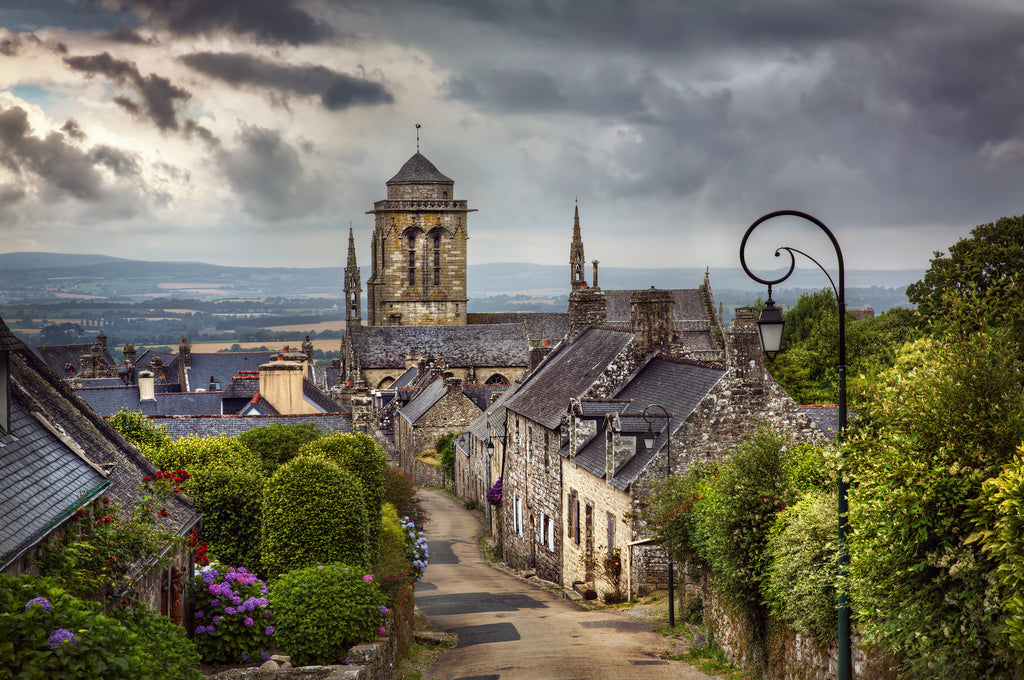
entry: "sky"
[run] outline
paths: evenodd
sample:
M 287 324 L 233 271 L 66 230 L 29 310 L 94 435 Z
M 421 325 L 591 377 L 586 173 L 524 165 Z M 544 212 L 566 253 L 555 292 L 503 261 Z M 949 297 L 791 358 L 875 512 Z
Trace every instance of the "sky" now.
M 344 266 L 349 225 L 354 229 L 360 264 L 368 264 L 373 202 L 385 198 L 385 183 L 417 151 L 417 123 L 420 151 L 455 182 L 455 197 L 469 201 L 469 262 L 567 263 L 575 207 L 579 207 L 586 257 L 614 267 L 735 267 L 744 230 L 763 214 L 785 209 L 809 212 L 833 231 L 849 269 L 926 269 L 934 250 L 944 250 L 979 224 L 1024 211 L 1024 5 L 1020 0 L 635 0 L 0 0 L 0 250 L 96 253 L 146 260 L 189 260 L 232 266 Z M 797 247 L 834 270 L 836 256 L 826 236 L 809 221 L 778 218 L 758 226 L 748 243 L 747 262 L 758 271 L 780 264 L 770 256 L 779 245 Z

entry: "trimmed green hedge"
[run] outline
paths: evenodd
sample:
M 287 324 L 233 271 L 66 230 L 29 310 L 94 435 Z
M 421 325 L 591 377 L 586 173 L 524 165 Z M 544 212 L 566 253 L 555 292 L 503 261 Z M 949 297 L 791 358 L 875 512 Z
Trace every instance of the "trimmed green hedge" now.
M 197 510 L 203 514 L 203 526 L 200 538 L 207 542 L 210 553 L 221 563 L 244 566 L 253 571 L 260 567 L 259 548 L 265 477 L 251 470 L 236 468 L 229 464 L 213 462 L 191 476 L 187 483 L 187 490 L 192 497 Z
M 270 598 L 274 605 L 275 641 L 297 666 L 344 663 L 349 650 L 354 645 L 371 641 L 379 634 L 385 633 L 387 609 L 385 598 L 370 575 L 361 568 L 337 563 L 307 567 L 289 572 L 270 585 Z
M 296 425 L 288 425 L 276 424 L 252 429 L 244 433 L 237 435 L 236 439 L 259 456 L 266 474 L 271 475 L 283 464 L 295 457 L 302 446 L 323 437 L 313 424 L 305 423 Z
M 270 578 L 296 568 L 332 562 L 344 562 L 354 565 L 369 565 L 373 556 L 369 541 L 367 513 L 362 486 L 354 475 L 326 458 L 307 455 L 298 457 L 280 467 L 265 487 L 260 549 L 263 567 Z M 379 509 L 376 513 L 379 522 Z

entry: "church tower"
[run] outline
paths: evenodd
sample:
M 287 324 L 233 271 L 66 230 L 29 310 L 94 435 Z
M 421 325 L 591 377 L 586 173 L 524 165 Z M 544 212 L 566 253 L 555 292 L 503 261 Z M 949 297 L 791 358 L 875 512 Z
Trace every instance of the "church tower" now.
M 345 295 L 346 333 L 351 333 L 361 325 L 361 285 L 360 274 L 356 258 L 356 253 L 352 228 L 350 227 L 348 250 L 348 259 L 344 274 L 345 285 L 344 290 Z
M 466 309 L 467 299 L 466 270 L 467 214 L 475 210 L 468 208 L 467 200 L 454 200 L 453 180 L 441 173 L 430 161 L 417 151 L 387 183 L 387 199 L 374 202 L 374 209 L 366 213 L 376 216 L 371 249 L 371 275 L 367 282 L 368 322 L 371 326 L 465 325 L 467 317 Z
M 584 275 L 585 260 L 583 242 L 582 243 L 578 206 L 578 202 L 575 209 L 573 236 L 570 248 L 571 290 L 577 290 L 586 287 Z

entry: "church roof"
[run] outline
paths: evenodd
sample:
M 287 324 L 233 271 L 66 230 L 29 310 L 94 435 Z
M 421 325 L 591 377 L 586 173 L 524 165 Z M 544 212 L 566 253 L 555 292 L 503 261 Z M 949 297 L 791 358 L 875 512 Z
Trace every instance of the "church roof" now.
M 363 369 L 404 368 L 406 354 L 441 358 L 450 367 L 469 367 L 528 366 L 528 343 L 525 328 L 520 324 L 492 324 L 459 326 L 366 326 L 350 335 L 352 347 Z
M 452 184 L 453 180 L 442 174 L 422 153 L 416 152 L 386 184 L 401 183 L 447 183 Z

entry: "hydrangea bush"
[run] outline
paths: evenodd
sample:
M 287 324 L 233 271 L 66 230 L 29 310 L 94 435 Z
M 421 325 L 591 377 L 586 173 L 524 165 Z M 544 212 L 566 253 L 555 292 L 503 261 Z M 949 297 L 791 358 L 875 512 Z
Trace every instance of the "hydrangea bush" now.
M 502 503 L 503 486 L 501 477 L 499 477 L 491 487 L 490 486 L 486 493 L 486 498 L 489 504 L 496 507 L 501 507 Z
M 427 540 L 422 531 L 418 531 L 415 524 L 408 516 L 403 519 L 403 526 L 405 530 L 406 542 L 406 555 L 414 569 L 417 581 L 421 578 L 428 564 L 429 558 L 429 548 Z
M 195 643 L 203 660 L 213 664 L 254 661 L 264 655 L 271 644 L 273 629 L 267 585 L 254 574 L 241 567 L 237 568 L 214 563 L 202 569 L 190 582 L 190 591 L 195 607 Z
M 343 663 L 351 646 L 372 641 L 377 635 L 386 634 L 388 608 L 384 596 L 370 574 L 359 568 L 335 563 L 297 569 L 289 572 L 271 583 L 271 599 L 274 603 L 276 626 L 275 642 L 291 659 L 296 666 Z
M 143 605 L 104 613 L 102 603 L 78 599 L 62 588 L 54 580 L 23 575 L 19 577 L 0 576 L 0 677 L 37 678 L 58 678 L 68 680 L 202 680 L 198 668 L 199 657 L 182 628 Z

